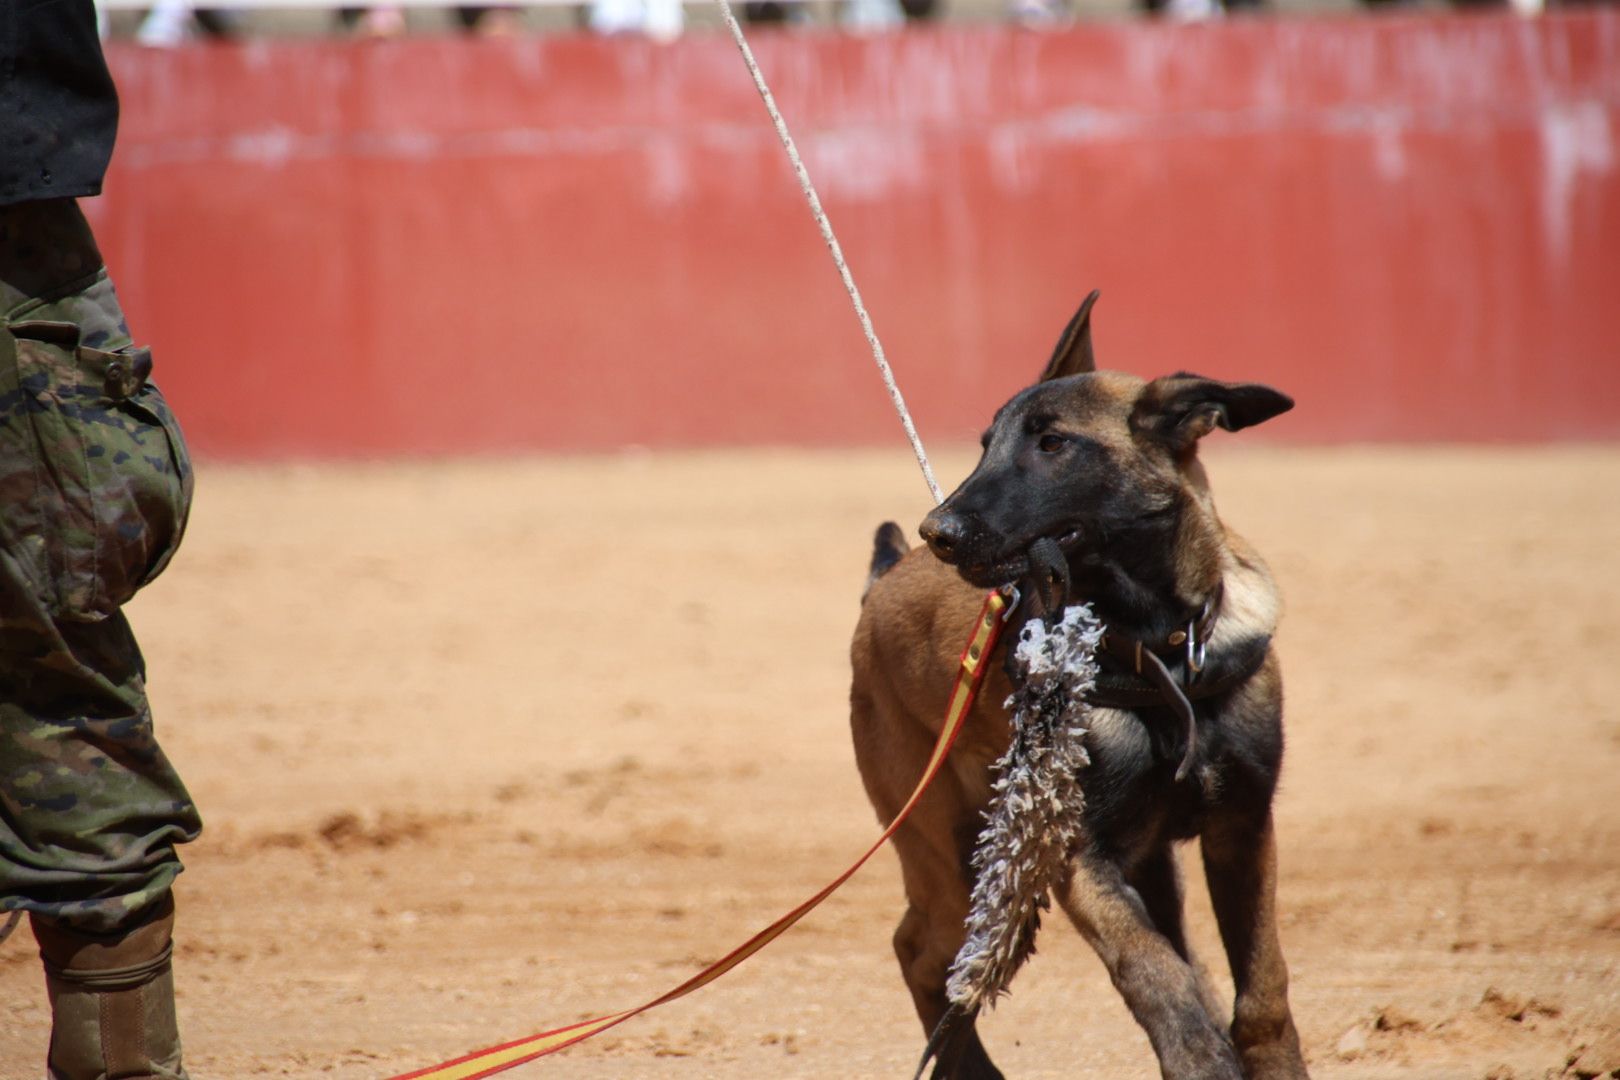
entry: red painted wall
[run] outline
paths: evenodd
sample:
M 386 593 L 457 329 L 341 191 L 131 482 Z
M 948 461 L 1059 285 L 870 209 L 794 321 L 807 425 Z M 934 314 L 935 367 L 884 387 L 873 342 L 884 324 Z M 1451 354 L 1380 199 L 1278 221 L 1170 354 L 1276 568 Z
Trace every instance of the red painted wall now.
M 1033 377 L 1080 296 L 1102 287 L 1096 334 L 1103 364 L 1151 375 L 1180 369 L 1270 382 L 1297 395 L 1300 408 L 1268 428 L 1294 441 L 1614 438 L 1620 435 L 1620 13 L 1611 8 L 1528 21 L 1498 16 L 1237 20 L 1218 25 L 1110 24 L 1042 34 L 1005 27 L 944 28 L 865 38 L 823 33 L 757 33 L 756 50 L 815 177 L 926 440 L 971 438 L 1005 397 Z M 113 48 L 125 119 L 107 194 L 91 210 L 138 335 L 156 345 L 160 378 L 201 451 L 234 456 L 458 452 L 644 445 L 897 443 L 900 437 L 851 311 L 741 62 L 723 35 L 692 34 L 673 45 L 567 36 L 506 41 L 288 42 L 161 51 Z

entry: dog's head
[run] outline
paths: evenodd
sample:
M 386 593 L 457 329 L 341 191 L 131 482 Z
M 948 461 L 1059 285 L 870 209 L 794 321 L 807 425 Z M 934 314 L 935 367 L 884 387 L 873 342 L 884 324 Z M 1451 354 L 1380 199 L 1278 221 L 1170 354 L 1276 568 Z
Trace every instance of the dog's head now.
M 953 565 L 971 585 L 990 587 L 1018 580 L 1030 572 L 1029 549 L 1041 539 L 1053 538 L 1072 563 L 1143 535 L 1154 522 L 1170 523 L 1179 511 L 1181 492 L 1205 486 L 1196 457 L 1198 440 L 1218 426 L 1232 432 L 1265 421 L 1293 407 L 1290 397 L 1261 384 L 1224 382 L 1183 373 L 1146 381 L 1126 373 L 1096 370 L 1088 318 L 1098 293 L 1091 293 L 1068 324 L 1040 380 L 1001 407 L 983 438 L 984 453 L 973 473 L 922 522 L 920 533 L 938 558 Z

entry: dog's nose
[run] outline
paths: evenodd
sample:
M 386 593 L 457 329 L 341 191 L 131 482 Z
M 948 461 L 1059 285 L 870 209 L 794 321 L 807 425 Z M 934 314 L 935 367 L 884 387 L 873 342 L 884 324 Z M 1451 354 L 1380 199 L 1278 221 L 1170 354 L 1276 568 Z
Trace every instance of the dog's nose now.
M 954 553 L 966 537 L 966 524 L 963 518 L 956 514 L 937 509 L 927 516 L 919 527 L 919 532 L 933 553 L 943 561 L 951 563 Z

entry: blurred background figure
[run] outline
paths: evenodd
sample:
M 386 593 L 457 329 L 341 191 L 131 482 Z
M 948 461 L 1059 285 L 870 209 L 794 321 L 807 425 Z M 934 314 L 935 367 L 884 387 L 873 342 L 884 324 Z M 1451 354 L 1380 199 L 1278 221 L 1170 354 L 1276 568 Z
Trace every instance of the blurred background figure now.
M 203 7 L 194 7 L 189 0 L 158 0 L 141 23 L 135 38 L 142 44 L 155 47 L 173 47 L 197 33 L 213 38 L 227 38 L 235 35 L 240 25 L 239 17 L 234 13 Z
M 898 27 L 910 21 L 932 18 L 940 10 L 938 0 L 844 0 L 837 8 L 839 25 L 858 31 L 874 31 Z M 791 0 L 751 0 L 741 5 L 742 18 L 751 24 L 781 24 L 808 25 L 815 21 L 808 4 Z
M 382 4 L 368 7 L 350 6 L 339 7 L 339 19 L 345 29 L 369 37 L 393 37 L 402 35 L 407 29 L 404 8 L 397 4 Z M 453 21 L 462 31 L 487 36 L 507 36 L 518 33 L 522 27 L 520 12 L 514 7 L 483 5 L 458 5 L 452 9 Z
M 464 31 L 485 36 L 499 37 L 515 35 L 522 30 L 522 19 L 520 10 L 509 6 L 465 5 L 456 7 L 453 12 L 455 20 Z
M 785 3 L 778 0 L 750 0 L 740 6 L 741 17 L 746 23 L 763 25 L 805 22 L 805 16 L 802 4 Z
M 1218 17 L 1226 13 L 1263 11 L 1266 6 L 1265 0 L 1141 0 L 1143 10 L 1150 14 L 1164 16 L 1175 19 L 1194 20 Z
M 1175 20 L 1192 21 L 1216 18 L 1228 13 L 1264 11 L 1268 5 L 1266 0 L 1136 0 L 1136 4 L 1143 13 Z M 1026 26 L 1052 26 L 1072 21 L 1081 13 L 1076 11 L 1073 0 L 1011 0 L 1008 10 L 1010 20 Z
M 371 37 L 393 37 L 402 35 L 407 30 L 403 9 L 396 4 L 383 4 L 369 7 L 344 6 L 338 10 L 340 24 L 347 30 Z
M 645 33 L 656 40 L 668 41 L 679 37 L 684 27 L 684 15 L 681 0 L 594 0 L 586 10 L 586 23 L 591 30 L 604 34 L 629 33 Z
M 842 9 L 841 21 L 844 26 L 859 31 L 876 31 L 904 25 L 906 14 L 898 0 L 847 0 Z

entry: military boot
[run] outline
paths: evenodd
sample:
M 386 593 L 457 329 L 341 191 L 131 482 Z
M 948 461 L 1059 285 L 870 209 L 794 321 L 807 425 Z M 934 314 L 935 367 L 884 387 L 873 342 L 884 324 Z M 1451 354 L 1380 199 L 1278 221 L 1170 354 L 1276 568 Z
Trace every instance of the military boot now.
M 107 934 L 91 934 L 36 916 L 31 920 L 45 968 L 53 1021 L 47 1064 L 48 1080 L 185 1080 L 175 1008 L 171 963 L 174 908 L 172 898 L 166 898 L 138 926 Z

